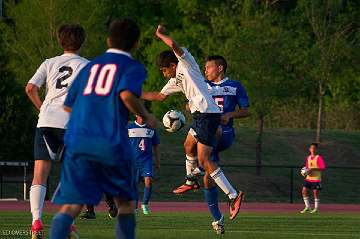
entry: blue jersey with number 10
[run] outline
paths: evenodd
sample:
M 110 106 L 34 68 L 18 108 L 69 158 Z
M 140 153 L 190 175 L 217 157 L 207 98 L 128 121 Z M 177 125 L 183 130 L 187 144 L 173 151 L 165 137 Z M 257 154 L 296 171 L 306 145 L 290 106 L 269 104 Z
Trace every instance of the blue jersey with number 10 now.
M 65 142 L 66 148 L 70 154 L 77 155 L 84 155 L 89 160 L 98 161 L 104 164 L 115 165 L 123 161 L 132 160 L 127 131 L 127 126 L 129 113 L 120 97 L 121 92 L 127 90 L 138 96 L 141 95 L 142 84 L 146 77 L 146 71 L 144 66 L 136 60 L 132 59 L 129 53 L 114 49 L 110 49 L 105 53 L 96 58 L 83 68 L 73 83 L 65 100 L 64 105 L 72 108 L 72 111 L 65 136 Z
M 152 149 L 154 145 L 158 145 L 160 142 L 158 135 L 155 130 L 147 127 L 146 124 L 142 125 L 138 124 L 136 121 L 128 125 L 128 134 L 130 142 L 132 152 L 136 162 L 136 164 L 141 165 L 146 161 L 148 160 L 152 160 Z
M 226 77 L 221 81 L 216 83 L 209 81 L 207 81 L 210 93 L 214 99 L 216 103 L 220 108 L 223 114 L 224 113 L 235 111 L 237 104 L 241 108 L 249 108 L 249 102 L 248 97 L 246 91 L 239 81 L 231 80 Z M 228 124 L 222 126 L 223 129 L 228 129 L 232 128 L 233 123 L 233 119 L 231 119 Z

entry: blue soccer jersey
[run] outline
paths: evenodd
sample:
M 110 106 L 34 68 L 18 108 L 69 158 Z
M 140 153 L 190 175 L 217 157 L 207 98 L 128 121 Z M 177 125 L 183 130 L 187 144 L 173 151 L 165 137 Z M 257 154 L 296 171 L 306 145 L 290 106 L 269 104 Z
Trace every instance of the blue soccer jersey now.
M 235 111 L 237 104 L 241 108 L 245 108 L 249 107 L 249 102 L 248 97 L 246 91 L 239 81 L 231 80 L 226 77 L 221 81 L 216 83 L 209 81 L 207 81 L 210 93 L 213 97 L 215 101 L 220 108 L 223 114 L 224 113 Z M 232 128 L 233 124 L 233 119 L 231 119 L 227 125 L 222 125 L 222 129 L 228 129 Z
M 131 160 L 131 154 L 126 126 L 127 127 L 129 113 L 120 97 L 120 92 L 127 90 L 138 96 L 141 95 L 142 84 L 146 77 L 146 71 L 144 66 L 140 63 L 132 58 L 130 54 L 116 49 L 110 49 L 105 53 L 96 58 L 83 68 L 75 80 L 70 89 L 66 99 L 64 105 L 72 108 L 72 111 L 65 136 L 65 145 L 70 154 L 75 154 L 86 155 L 88 160 L 98 161 L 104 164 L 114 165 L 122 161 Z
M 142 125 L 138 124 L 135 120 L 135 122 L 128 124 L 128 133 L 130 144 L 131 149 L 136 162 L 136 166 L 140 166 L 147 161 L 151 161 L 152 163 L 153 146 L 160 144 L 160 140 L 156 131 L 146 126 L 146 124 Z

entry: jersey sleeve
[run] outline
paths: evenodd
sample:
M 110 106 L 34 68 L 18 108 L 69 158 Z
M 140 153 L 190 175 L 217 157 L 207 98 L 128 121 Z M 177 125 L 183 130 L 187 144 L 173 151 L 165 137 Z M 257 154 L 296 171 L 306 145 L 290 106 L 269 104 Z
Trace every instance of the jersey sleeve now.
M 182 90 L 181 86 L 177 84 L 177 82 L 176 78 L 171 78 L 167 83 L 162 89 L 160 92 L 162 94 L 166 95 L 170 95 L 177 92 L 181 92 Z
M 152 138 L 152 145 L 159 145 L 160 143 L 160 139 L 158 134 L 156 130 L 154 130 L 154 134 Z
M 64 102 L 64 106 L 66 106 L 72 108 L 73 105 L 76 99 L 80 86 L 82 72 L 81 70 L 77 76 L 76 76 L 71 85 L 69 89 L 66 97 Z
M 119 82 L 118 86 L 117 91 L 120 92 L 124 90 L 128 90 L 139 97 L 140 97 L 142 90 L 142 85 L 145 80 L 147 76 L 147 74 L 146 70 L 144 66 L 140 64 L 136 64 L 128 69 L 122 76 Z
M 187 68 L 191 68 L 197 66 L 199 66 L 198 65 L 194 58 L 186 48 L 182 47 L 181 48 L 183 51 L 184 52 L 182 56 L 178 56 L 175 52 L 175 54 L 179 61 L 180 62 Z
M 40 88 L 45 82 L 47 77 L 47 60 L 45 60 L 39 67 L 36 72 L 29 81 L 28 83 L 34 84 L 35 85 Z
M 244 87 L 240 84 L 239 85 L 237 88 L 236 94 L 237 102 L 241 109 L 242 108 L 248 108 L 250 106 L 248 96 L 246 91 Z
M 322 156 L 319 155 L 317 161 L 318 159 L 318 166 L 320 170 L 324 170 L 326 166 L 325 167 L 325 163 Z

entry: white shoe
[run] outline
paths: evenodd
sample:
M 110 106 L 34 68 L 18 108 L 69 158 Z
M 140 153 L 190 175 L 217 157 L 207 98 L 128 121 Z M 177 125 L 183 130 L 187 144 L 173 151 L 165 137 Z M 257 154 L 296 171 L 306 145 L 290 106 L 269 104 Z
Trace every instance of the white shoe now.
M 220 220 L 212 222 L 212 226 L 214 230 L 217 234 L 223 234 L 225 233 L 224 224 L 224 216 L 222 215 L 220 219 Z

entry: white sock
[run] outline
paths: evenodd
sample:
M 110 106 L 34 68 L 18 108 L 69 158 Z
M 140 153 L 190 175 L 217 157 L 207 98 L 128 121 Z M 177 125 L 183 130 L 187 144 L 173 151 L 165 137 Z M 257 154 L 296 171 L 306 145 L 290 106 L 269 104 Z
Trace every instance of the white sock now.
M 30 189 L 30 204 L 33 221 L 33 222 L 36 220 L 41 219 L 42 212 L 45 198 L 46 192 L 46 187 L 42 185 L 32 185 Z
M 186 175 L 188 175 L 192 173 L 193 169 L 195 169 L 197 166 L 197 156 L 192 157 L 187 155 L 186 156 Z M 191 185 L 195 182 L 187 180 L 186 179 L 186 183 L 187 185 Z
M 221 169 L 219 168 L 215 169 L 210 175 L 215 182 L 222 190 L 227 196 L 228 194 L 229 199 L 233 199 L 237 197 L 237 193 L 225 176 Z
M 318 209 L 319 207 L 320 201 L 319 197 L 318 199 L 313 200 L 315 201 L 315 209 Z
M 309 199 L 308 197 L 303 197 L 303 198 L 305 205 L 306 208 L 310 208 L 310 204 Z

